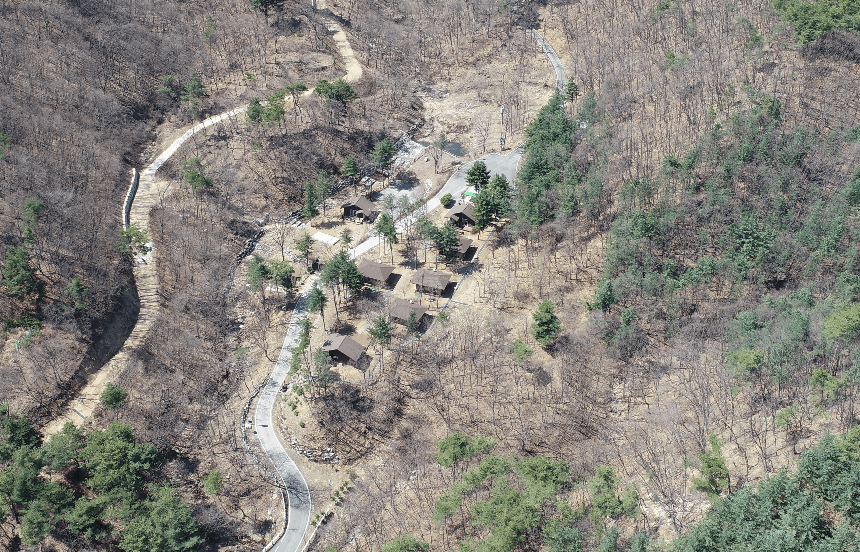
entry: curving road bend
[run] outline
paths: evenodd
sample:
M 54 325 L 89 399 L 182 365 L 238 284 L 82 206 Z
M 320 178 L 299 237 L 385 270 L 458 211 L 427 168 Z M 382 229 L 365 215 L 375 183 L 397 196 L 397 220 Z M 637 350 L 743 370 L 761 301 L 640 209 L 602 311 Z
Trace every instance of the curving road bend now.
M 307 282 L 303 290 L 297 298 L 296 303 L 278 360 L 258 398 L 253 419 L 254 429 L 261 446 L 271 461 L 282 480 L 287 494 L 288 506 L 286 523 L 282 535 L 271 542 L 264 550 L 278 552 L 296 552 L 302 543 L 309 524 L 312 505 L 310 490 L 304 477 L 298 467 L 286 451 L 275 433 L 272 414 L 278 393 L 286 378 L 289 371 L 293 348 L 298 344 L 300 332 L 299 324 L 307 316 L 306 299 L 316 278 L 314 275 Z M 345 80 L 352 83 L 358 81 L 364 72 L 358 62 L 343 30 L 337 23 L 329 22 L 328 30 L 333 33 L 332 37 L 347 70 Z M 324 4 L 320 0 L 317 7 L 324 8 Z
M 567 81 L 562 64 L 556 52 L 546 39 L 537 31 L 531 28 L 529 32 L 547 56 L 554 69 L 556 76 L 556 86 L 559 92 L 564 94 Z
M 277 395 L 286 378 L 289 368 L 292 348 L 297 344 L 300 330 L 299 324 L 307 315 L 305 300 L 316 277 L 311 277 L 298 297 L 279 358 L 258 398 L 254 416 L 254 427 L 260 443 L 282 479 L 288 498 L 287 522 L 282 536 L 264 549 L 279 552 L 297 552 L 309 525 L 312 504 L 310 492 L 306 480 L 277 437 L 272 422 L 272 412 Z M 135 327 L 119 352 L 89 381 L 64 412 L 42 430 L 46 437 L 58 433 L 68 420 L 80 425 L 98 405 L 100 394 L 125 363 L 130 352 L 140 345 L 157 317 L 158 309 L 158 284 L 152 250 L 147 256 L 135 258 L 133 268 L 140 301 L 140 313 Z M 244 105 L 208 118 L 189 129 L 178 138 L 141 172 L 138 190 L 131 208 L 130 221 L 145 230 L 149 228 L 149 214 L 169 185 L 169 181 L 157 177 L 156 172 L 192 136 L 222 121 L 246 111 L 248 106 Z M 344 79 L 354 83 L 362 77 L 362 70 L 344 32 L 337 23 L 331 22 L 329 28 L 347 71 Z M 482 159 L 493 173 L 503 173 L 512 181 L 521 155 L 520 147 L 505 156 L 490 154 Z M 435 209 L 444 193 L 458 194 L 465 188 L 465 173 L 473 162 L 459 169 L 436 196 L 428 201 L 428 209 Z M 566 81 L 560 60 L 550 45 L 537 31 L 531 30 L 532 35 L 545 52 L 554 68 L 558 89 L 563 92 Z M 370 239 L 350 250 L 353 258 L 377 246 L 377 240 Z M 399 230 L 411 223 L 409 219 L 398 222 Z
M 312 505 L 311 496 L 307 482 L 295 463 L 283 447 L 275 432 L 272 420 L 273 407 L 279 391 L 288 375 L 293 347 L 298 345 L 300 334 L 300 324 L 307 316 L 306 298 L 318 276 L 312 276 L 306 283 L 304 288 L 297 298 L 282 348 L 272 373 L 260 393 L 254 414 L 254 429 L 261 446 L 272 462 L 283 482 L 288 498 L 287 524 L 281 537 L 269 550 L 277 552 L 293 552 L 298 549 L 303 539 L 309 523 Z

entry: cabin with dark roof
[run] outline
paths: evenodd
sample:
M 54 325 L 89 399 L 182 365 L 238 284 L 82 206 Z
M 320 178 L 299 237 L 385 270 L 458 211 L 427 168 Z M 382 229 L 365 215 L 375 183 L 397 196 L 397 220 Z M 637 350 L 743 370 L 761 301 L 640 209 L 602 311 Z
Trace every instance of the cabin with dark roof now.
M 360 218 L 369 221 L 373 221 L 381 211 L 378 206 L 363 196 L 353 196 L 343 203 L 341 207 L 343 212 L 341 217 L 351 217 Z
M 427 312 L 428 308 L 414 303 L 406 299 L 395 299 L 389 304 L 388 311 L 391 319 L 400 324 L 405 325 L 408 323 L 411 312 L 415 312 L 415 322 L 419 324 L 423 316 Z
M 369 260 L 363 260 L 357 267 L 358 272 L 370 283 L 379 287 L 385 286 L 395 267 L 394 266 Z
M 362 345 L 350 337 L 336 333 L 330 335 L 322 347 L 323 350 L 328 352 L 332 359 L 338 362 L 349 363 L 354 363 L 358 361 L 364 353 L 366 347 Z
M 459 259 L 463 260 L 471 247 L 473 242 L 474 241 L 470 239 L 465 237 L 460 237 L 459 240 L 458 251 Z
M 456 205 L 447 212 L 446 216 L 452 224 L 460 228 L 463 228 L 467 226 L 474 226 L 475 222 L 473 204 L 470 202 L 464 202 Z
M 423 293 L 431 293 L 435 295 L 439 295 L 443 293 L 449 282 L 452 276 L 451 274 L 420 268 L 416 272 L 411 281 L 416 287 L 416 291 Z

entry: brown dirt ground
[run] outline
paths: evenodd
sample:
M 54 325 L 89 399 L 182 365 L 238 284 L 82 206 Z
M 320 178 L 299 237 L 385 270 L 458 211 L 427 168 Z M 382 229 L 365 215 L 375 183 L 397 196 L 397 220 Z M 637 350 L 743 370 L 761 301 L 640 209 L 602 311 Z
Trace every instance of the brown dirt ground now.
M 425 138 L 434 138 L 444 129 L 449 140 L 461 144 L 465 152 L 460 158 L 446 157 L 447 164 L 439 164 L 444 168 L 482 153 L 474 122 L 484 119 L 493 121 L 495 132 L 486 142 L 488 151 L 498 144 L 498 95 L 502 85 L 500 80 L 488 77 L 489 67 L 504 71 L 504 63 L 486 64 L 487 71 L 468 69 L 452 69 L 449 82 L 434 87 L 422 95 L 428 124 L 424 131 Z M 454 305 L 454 310 L 470 308 L 486 311 L 501 310 L 519 338 L 528 338 L 528 329 L 534 302 L 537 292 L 539 274 L 523 271 L 512 273 L 507 258 L 510 247 L 493 252 L 486 250 L 481 258 L 481 265 L 461 287 L 455 300 L 466 305 Z M 551 96 L 552 72 L 544 57 L 537 56 L 527 81 L 534 93 L 530 100 L 535 107 L 531 115 Z M 592 293 L 600 266 L 591 265 L 582 267 L 586 276 L 560 293 L 562 304 L 570 306 L 580 304 Z M 312 442 L 315 436 L 306 407 L 302 405 L 298 407 L 299 416 L 283 415 L 284 431 Z M 660 526 L 664 537 L 672 537 L 667 511 L 643 494 L 650 524 Z M 351 468 L 361 477 L 385 462 L 385 449 L 374 450 Z M 561 32 L 551 26 L 541 29 L 547 39 L 554 44 L 566 68 L 573 62 L 565 47 L 559 47 Z M 658 392 L 664 399 L 672 400 L 677 375 L 663 379 L 646 400 L 653 401 Z M 308 467 L 309 483 L 313 478 L 317 489 L 324 489 L 327 484 L 326 470 L 331 468 L 314 464 Z M 786 451 L 788 446 L 781 435 L 771 445 L 774 451 L 783 451 L 776 455 L 777 466 L 790 464 L 792 455 Z M 724 449 L 731 472 L 741 472 L 741 460 L 736 450 Z M 686 506 L 693 517 L 700 516 L 707 506 L 702 500 L 694 499 Z M 632 420 L 644 420 L 647 407 L 639 405 L 623 415 Z M 643 483 L 642 488 L 647 490 L 647 477 L 629 466 L 626 471 L 630 477 Z M 428 164 L 422 158 L 416 171 L 429 167 L 419 178 L 423 183 L 428 170 L 432 173 L 432 158 Z M 379 258 L 390 263 L 390 256 L 377 249 L 368 253 L 369 258 Z M 507 285 L 501 293 L 489 293 L 499 279 L 507 280 Z M 438 426 L 421 429 L 439 437 L 444 436 L 444 428 Z M 519 134 L 508 135 L 508 144 L 513 145 L 523 138 L 521 128 Z M 404 294 L 403 282 L 409 280 L 405 274 L 393 291 Z M 598 237 L 586 246 L 593 251 L 599 250 Z M 357 315 L 347 319 L 358 327 L 363 318 Z M 752 479 L 764 476 L 760 467 L 750 473 Z M 341 371 L 345 378 L 360 376 L 359 372 Z M 545 353 L 536 347 L 536 360 L 544 360 Z M 304 434 L 296 421 L 301 419 L 307 420 Z M 469 84 L 456 89 L 450 84 L 465 81 Z M 586 314 L 581 311 L 577 322 L 586 323 Z M 321 335 L 315 334 L 313 345 L 320 343 Z M 814 427 L 810 434 L 818 435 L 821 427 Z M 395 265 L 402 259 L 395 250 Z M 326 320 L 332 320 L 333 311 L 326 314 Z M 326 506 L 318 503 L 315 513 Z M 821 420 L 820 426 L 827 426 L 827 420 Z M 290 414 L 289 408 L 284 408 L 283 413 Z M 617 411 L 615 416 L 620 418 L 623 413 Z M 439 420 L 434 415 L 429 420 Z M 438 209 L 434 216 L 441 216 Z
M 332 480 L 335 488 L 347 477 L 346 470 L 351 470 L 361 477 L 385 462 L 385 450 L 373 451 L 360 461 L 347 468 L 312 462 L 302 457 L 292 449 L 289 439 L 294 435 L 303 446 L 325 447 L 320 428 L 310 414 L 306 400 L 299 400 L 295 415 L 287 403 L 296 399 L 295 393 L 289 391 L 277 402 L 275 415 L 283 444 L 297 462 L 313 491 L 314 501 L 313 516 L 320 515 L 331 505 L 328 480 Z M 507 261 L 506 250 L 497 250 L 493 260 L 491 249 L 486 247 L 480 260 L 488 266 L 486 270 L 474 273 L 467 277 L 451 304 L 452 314 L 463 309 L 474 309 L 480 313 L 493 311 L 499 308 L 481 290 L 487 270 L 502 270 Z M 504 311 L 508 323 L 522 330 L 515 330 L 520 338 L 528 340 L 531 311 L 528 304 L 519 303 L 510 296 L 510 306 Z M 400 265 L 406 260 L 395 245 L 394 263 L 401 277 L 393 288 L 384 291 L 387 296 L 409 298 L 415 298 L 412 287 L 408 282 L 414 271 Z M 341 322 L 357 327 L 356 339 L 366 345 L 371 341 L 366 332 L 366 317 L 354 309 L 346 309 L 340 314 Z M 440 438 L 445 435 L 446 429 L 436 416 L 421 412 L 417 415 L 440 423 L 422 429 Z M 344 380 L 359 380 L 365 377 L 365 373 L 348 366 L 334 368 Z M 310 347 L 315 348 L 321 346 L 325 338 L 319 318 L 311 316 L 315 326 Z M 580 301 L 593 292 L 592 285 L 576 288 L 566 301 Z M 392 258 L 387 250 L 382 256 L 380 247 L 365 254 L 369 258 L 390 263 Z M 430 314 L 434 314 L 448 300 L 428 301 L 426 296 L 421 301 L 431 306 Z M 396 336 L 392 343 L 392 348 L 408 338 L 404 328 L 397 326 Z M 481 232 L 481 240 L 477 240 L 477 234 L 466 232 L 479 248 L 490 235 L 489 231 Z M 549 356 L 540 347 L 535 347 L 535 360 L 549 360 Z M 439 207 L 430 214 L 437 224 L 444 215 L 445 209 Z M 372 366 L 379 355 L 374 345 L 367 350 Z M 327 325 L 335 320 L 334 308 L 330 304 L 326 314 Z M 531 286 L 531 278 L 521 271 L 519 276 L 524 286 Z M 410 407 L 408 415 L 415 414 L 415 409 L 423 410 L 422 406 Z M 386 358 L 391 358 L 391 350 L 386 350 Z M 459 281 L 460 275 L 456 274 L 452 280 Z M 439 270 L 449 270 L 441 263 Z M 300 427 L 299 422 L 305 422 L 305 427 Z M 419 261 L 424 257 L 419 253 Z
M 500 119 L 500 107 L 516 82 L 519 86 L 523 109 L 512 132 L 507 132 L 505 152 L 524 140 L 524 127 L 553 95 L 555 78 L 553 70 L 546 57 L 530 38 L 525 38 L 531 48 L 523 67 L 517 68 L 515 61 L 503 50 L 495 50 L 490 45 L 476 53 L 477 61 L 463 67 L 453 67 L 445 80 L 419 93 L 424 105 L 426 124 L 421 133 L 429 139 L 434 139 L 444 131 L 448 140 L 459 144 L 463 150 L 462 159 L 473 159 L 490 152 L 499 153 Z M 481 140 L 476 125 L 489 123 L 488 137 L 485 141 Z M 505 112 L 510 113 L 511 109 L 509 105 Z

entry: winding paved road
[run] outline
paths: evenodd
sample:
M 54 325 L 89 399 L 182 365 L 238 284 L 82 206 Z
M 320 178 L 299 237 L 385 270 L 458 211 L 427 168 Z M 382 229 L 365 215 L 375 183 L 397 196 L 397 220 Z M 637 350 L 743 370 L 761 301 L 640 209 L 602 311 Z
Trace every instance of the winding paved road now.
M 268 456 L 282 479 L 288 498 L 288 507 L 286 525 L 281 536 L 268 545 L 265 550 L 280 552 L 296 552 L 302 543 L 309 524 L 312 505 L 310 490 L 304 477 L 277 437 L 272 420 L 272 413 L 277 395 L 289 372 L 292 350 L 298 343 L 300 331 L 299 324 L 307 316 L 306 299 L 316 278 L 316 275 L 308 280 L 303 290 L 298 297 L 278 360 L 266 384 L 258 397 L 254 417 L 254 428 L 261 446 Z M 363 71 L 357 60 L 344 32 L 337 23 L 330 21 L 328 29 L 332 34 L 347 71 L 344 78 L 349 82 L 355 82 L 361 78 Z M 321 0 L 316 7 L 324 9 L 324 4 Z
M 258 399 L 255 414 L 258 439 L 281 477 L 288 494 L 289 508 L 286 527 L 281 539 L 266 548 L 280 552 L 295 552 L 300 545 L 308 526 L 311 509 L 310 491 L 302 474 L 278 440 L 272 427 L 271 418 L 274 401 L 289 369 L 289 356 L 298 336 L 298 323 L 306 314 L 303 301 L 309 286 L 297 302 L 280 357 Z M 89 418 L 99 403 L 99 398 L 106 385 L 120 373 L 128 358 L 128 354 L 142 343 L 158 314 L 158 283 L 153 249 L 144 257 L 135 257 L 133 269 L 140 302 L 140 309 L 136 325 L 118 353 L 96 373 L 91 375 L 88 382 L 70 403 L 64 412 L 43 428 L 43 432 L 47 437 L 58 433 L 67 421 L 79 425 Z M 182 145 L 195 134 L 247 110 L 247 104 L 226 112 L 210 117 L 189 129 L 173 142 L 151 163 L 142 171 L 137 192 L 131 207 L 130 222 L 145 230 L 149 229 L 149 214 L 169 185 L 169 181 L 156 175 L 158 169 L 177 152 Z M 344 32 L 337 23 L 330 23 L 328 28 L 341 56 L 347 72 L 345 79 L 350 82 L 358 81 L 363 73 Z
M 300 324 L 307 316 L 306 298 L 318 276 L 312 276 L 307 282 L 304 288 L 297 298 L 282 348 L 272 373 L 260 393 L 254 415 L 254 429 L 261 446 L 268 456 L 282 479 L 288 496 L 288 507 L 287 524 L 282 537 L 269 549 L 278 552 L 293 552 L 297 550 L 303 539 L 309 523 L 312 505 L 311 496 L 306 480 L 277 437 L 272 420 L 273 407 L 279 391 L 289 372 L 293 349 L 298 343 L 301 329 Z
M 567 81 L 562 64 L 556 52 L 546 39 L 537 31 L 533 29 L 530 29 L 530 33 L 536 41 L 541 47 L 543 51 L 547 56 L 554 69 L 556 76 L 556 87 L 563 96 Z
M 300 330 L 299 324 L 307 315 L 305 300 L 316 277 L 311 277 L 298 297 L 278 360 L 258 398 L 254 416 L 254 428 L 261 445 L 283 481 L 288 497 L 287 523 L 281 538 L 266 547 L 277 552 L 296 552 L 303 540 L 309 524 L 312 505 L 310 491 L 303 475 L 279 441 L 272 424 L 272 412 L 277 395 L 286 378 L 289 368 L 292 348 L 297 344 Z M 158 309 L 158 283 L 152 250 L 147 256 L 135 258 L 133 268 L 140 301 L 140 312 L 135 327 L 121 349 L 86 385 L 70 404 L 65 412 L 42 429 L 46 436 L 58 433 L 67 420 L 79 424 L 94 410 L 105 387 L 122 369 L 131 351 L 140 345 L 157 317 Z M 222 121 L 246 111 L 248 106 L 244 105 L 227 112 L 210 117 L 189 129 L 178 138 L 141 172 L 138 190 L 131 208 L 130 221 L 147 230 L 150 212 L 169 185 L 169 181 L 157 176 L 157 171 L 192 136 Z M 329 28 L 347 70 L 346 80 L 353 83 L 362 77 L 362 70 L 343 31 L 337 23 L 329 22 Z M 493 174 L 503 173 L 513 182 L 521 154 L 520 147 L 506 155 L 492 154 L 481 158 Z M 439 199 L 448 192 L 455 196 L 465 190 L 465 174 L 474 161 L 460 167 L 437 195 L 426 203 L 429 211 L 440 204 Z M 555 69 L 558 89 L 563 92 L 566 81 L 560 60 L 548 42 L 535 30 L 530 33 L 541 46 Z M 378 245 L 378 240 L 371 238 L 351 250 L 351 256 L 356 257 Z M 399 232 L 413 222 L 410 217 L 397 224 Z
M 275 432 L 272 420 L 272 412 L 276 398 L 289 370 L 293 347 L 297 345 L 300 331 L 299 324 L 307 316 L 306 299 L 316 277 L 309 279 L 297 300 L 279 357 L 274 369 L 257 400 L 253 425 L 259 441 L 283 480 L 288 496 L 288 508 L 287 523 L 282 537 L 269 545 L 268 549 L 277 552 L 296 552 L 301 544 L 308 526 L 312 509 L 311 495 L 304 476 L 283 447 Z M 521 155 L 521 148 L 516 148 L 507 155 L 491 154 L 482 158 L 492 174 L 503 173 L 513 182 Z M 353 82 L 361 77 L 361 71 L 342 29 L 333 22 L 328 30 L 335 32 L 334 38 L 348 68 L 347 81 Z M 435 197 L 428 201 L 428 211 L 439 205 L 439 199 L 446 193 L 460 193 L 465 187 L 465 173 L 474 162 L 461 166 Z M 537 32 L 533 31 L 534 36 L 545 44 L 544 49 L 556 69 L 557 77 L 561 83 L 565 83 L 563 70 L 555 52 Z M 373 237 L 350 249 L 350 255 L 354 258 L 376 247 L 379 241 Z M 400 232 L 413 221 L 411 217 L 398 222 L 397 227 Z M 317 7 L 324 8 L 321 1 Z

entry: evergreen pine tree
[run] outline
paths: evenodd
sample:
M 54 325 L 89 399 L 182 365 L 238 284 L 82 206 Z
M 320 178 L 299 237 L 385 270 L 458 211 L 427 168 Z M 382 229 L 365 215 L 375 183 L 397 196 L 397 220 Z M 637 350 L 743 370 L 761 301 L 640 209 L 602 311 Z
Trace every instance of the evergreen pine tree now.
M 316 206 L 318 202 L 317 195 L 317 191 L 313 181 L 306 181 L 304 189 L 303 207 L 302 214 L 303 218 L 308 219 L 312 218 L 316 213 Z
M 561 330 L 561 326 L 558 318 L 554 311 L 554 306 L 552 302 L 548 300 L 544 300 L 539 304 L 537 312 L 533 314 L 534 323 L 532 326 L 532 331 L 535 338 L 539 343 L 545 347 L 555 340 Z
M 490 182 L 490 174 L 489 170 L 484 162 L 479 160 L 475 162 L 467 172 L 466 179 L 467 183 L 473 187 L 477 191 L 479 191 Z
M 295 244 L 296 249 L 302 257 L 304 257 L 306 262 L 306 266 L 309 266 L 309 258 L 313 248 L 313 240 L 311 236 L 308 232 L 304 232 L 302 236 Z

